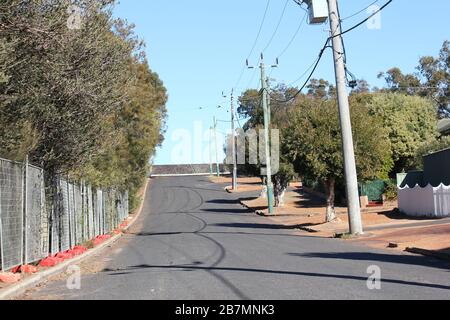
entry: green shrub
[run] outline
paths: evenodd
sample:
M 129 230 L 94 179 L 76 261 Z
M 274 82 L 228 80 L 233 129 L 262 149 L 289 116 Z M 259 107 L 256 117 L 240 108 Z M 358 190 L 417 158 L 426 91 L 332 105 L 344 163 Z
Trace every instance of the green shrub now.
M 390 180 L 391 181 L 387 181 L 387 184 L 384 193 L 388 201 L 393 201 L 397 200 L 398 196 L 398 189 L 397 185 L 394 181 Z

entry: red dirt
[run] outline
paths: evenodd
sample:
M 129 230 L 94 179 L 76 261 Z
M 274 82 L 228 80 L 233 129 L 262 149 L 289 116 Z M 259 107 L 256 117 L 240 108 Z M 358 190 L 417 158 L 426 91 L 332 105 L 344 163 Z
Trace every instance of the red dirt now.
M 38 268 L 36 266 L 28 265 L 24 265 L 20 267 L 20 272 L 26 274 L 33 274 L 38 272 Z
M 19 282 L 21 278 L 20 274 L 8 273 L 0 273 L 0 283 L 3 283 L 10 284 Z
M 238 178 L 238 190 L 236 191 L 231 190 L 232 178 L 229 176 L 222 176 L 218 177 L 214 176 L 212 176 L 209 178 L 211 182 L 219 184 L 225 184 L 225 183 L 229 185 L 227 188 L 229 192 L 235 193 L 255 191 L 260 191 L 262 190 L 261 179 L 252 177 L 246 178 Z
M 412 247 L 442 252 L 450 252 L 450 219 L 444 219 L 440 225 L 430 225 L 437 220 L 431 219 L 418 219 L 396 214 L 394 210 L 398 205 L 395 201 L 382 205 L 373 203 L 367 208 L 362 210 L 362 220 L 365 228 L 375 227 L 381 229 L 376 231 L 370 231 L 363 237 L 351 240 L 374 248 L 387 248 L 391 242 L 397 246 L 394 250 L 404 250 L 408 247 Z M 296 227 L 313 232 L 310 236 L 325 237 L 333 237 L 338 233 L 346 233 L 348 229 L 348 218 L 347 207 L 336 207 L 337 219 L 330 223 L 325 223 L 326 211 L 324 200 L 316 196 L 301 192 L 301 184 L 291 185 L 294 189 L 285 193 L 285 206 L 281 208 L 275 208 L 276 216 L 267 218 L 277 223 L 292 227 Z M 267 215 L 267 199 L 259 198 L 242 202 L 246 207 Z M 425 223 L 423 227 L 414 227 L 418 223 Z
M 39 263 L 40 268 L 41 267 L 53 267 L 63 262 L 65 260 L 58 258 L 53 257 L 49 257 L 44 259 Z

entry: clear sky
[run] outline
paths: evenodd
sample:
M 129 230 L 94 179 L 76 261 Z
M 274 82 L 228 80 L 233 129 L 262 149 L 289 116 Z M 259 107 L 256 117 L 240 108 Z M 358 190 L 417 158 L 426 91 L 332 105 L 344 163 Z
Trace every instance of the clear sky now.
M 266 7 L 267 0 L 229 0 L 225 1 L 211 0 L 122 0 L 116 9 L 115 14 L 135 24 L 137 34 L 146 41 L 149 60 L 152 70 L 157 72 L 164 82 L 169 94 L 168 108 L 169 112 L 168 129 L 163 147 L 157 150 L 155 164 L 209 163 L 209 128 L 212 124 L 214 115 L 221 120 L 229 120 L 230 115 L 226 110 L 230 104 L 229 98 L 231 90 L 236 84 L 247 57 L 255 41 Z M 348 68 L 355 76 L 367 80 L 371 85 L 382 86 L 383 82 L 377 78 L 378 73 L 397 65 L 405 72 L 414 72 L 420 57 L 424 55 L 436 56 L 445 39 L 450 40 L 450 0 L 395 0 L 381 13 L 381 28 L 372 29 L 365 25 L 345 35 Z M 261 52 L 265 47 L 264 56 L 267 65 L 272 64 L 292 39 L 306 12 L 291 0 L 270 0 L 265 22 L 254 50 L 249 59 L 251 64 L 257 64 Z M 313 63 L 329 32 L 329 25 L 309 25 L 305 23 L 290 47 L 279 59 L 279 68 L 272 71 L 271 77 L 280 82 L 288 84 L 295 80 Z M 349 17 L 371 4 L 375 0 L 339 0 L 342 18 Z M 323 58 L 314 78 L 325 78 L 334 84 L 334 72 L 330 49 Z M 258 86 L 258 69 L 245 71 L 237 88 L 237 95 L 246 88 Z M 343 21 L 344 29 L 352 26 L 370 14 L 364 12 Z M 219 136 L 228 132 L 230 123 L 219 122 Z M 286 10 L 277 32 L 269 44 L 285 6 Z M 376 3 L 381 6 L 387 0 L 381 0 Z M 229 97 L 223 99 L 222 90 Z M 219 144 L 221 160 L 223 150 Z M 219 105 L 227 108 L 218 109 Z

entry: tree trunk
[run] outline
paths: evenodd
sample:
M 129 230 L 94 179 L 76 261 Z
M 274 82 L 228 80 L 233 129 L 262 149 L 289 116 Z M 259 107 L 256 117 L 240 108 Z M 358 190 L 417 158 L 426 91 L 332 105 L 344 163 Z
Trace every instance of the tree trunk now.
M 284 207 L 285 203 L 284 204 L 284 199 L 286 191 L 286 189 L 283 189 L 280 193 L 276 195 L 275 200 L 275 207 Z
M 335 180 L 334 178 L 330 178 L 325 182 L 327 201 L 326 218 L 326 222 L 331 222 L 335 220 L 336 219 L 335 204 Z
M 262 178 L 262 181 L 263 187 L 260 194 L 260 198 L 266 199 L 268 195 L 267 196 L 268 190 L 266 182 L 267 179 L 266 178 Z

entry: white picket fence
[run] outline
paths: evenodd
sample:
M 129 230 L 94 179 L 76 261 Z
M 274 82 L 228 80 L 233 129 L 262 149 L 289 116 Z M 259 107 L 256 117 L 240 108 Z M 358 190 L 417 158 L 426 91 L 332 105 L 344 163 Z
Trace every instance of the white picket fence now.
M 404 188 L 399 188 L 398 194 L 399 208 L 402 212 L 410 216 L 419 217 L 431 217 L 435 218 L 450 217 L 450 186 L 446 186 L 442 184 L 440 186 L 436 187 L 429 185 L 423 188 L 417 185 L 413 189 L 407 186 Z

